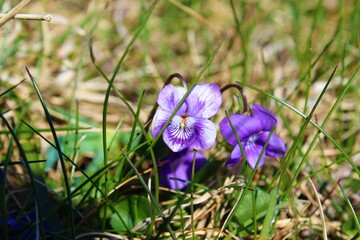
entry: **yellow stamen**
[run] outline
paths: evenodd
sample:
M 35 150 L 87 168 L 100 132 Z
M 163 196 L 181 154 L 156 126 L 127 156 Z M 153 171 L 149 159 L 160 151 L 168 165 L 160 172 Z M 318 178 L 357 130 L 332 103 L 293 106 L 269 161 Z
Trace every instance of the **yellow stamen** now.
M 183 130 L 184 130 L 186 126 L 186 122 L 188 115 L 187 114 L 183 114 L 182 116 L 181 114 L 182 119 L 180 124 L 180 128 Z

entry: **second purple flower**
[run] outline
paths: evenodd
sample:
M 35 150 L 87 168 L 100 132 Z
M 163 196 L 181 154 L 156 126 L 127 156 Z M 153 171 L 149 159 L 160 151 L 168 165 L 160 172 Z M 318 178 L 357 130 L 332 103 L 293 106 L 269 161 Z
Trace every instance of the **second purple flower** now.
M 163 133 L 163 140 L 173 152 L 178 152 L 186 148 L 191 147 L 198 150 L 205 150 L 210 148 L 215 143 L 216 133 L 216 125 L 208 119 L 215 115 L 218 111 L 222 103 L 222 97 L 219 86 L 215 84 L 197 84 L 194 88 L 170 122 Z M 167 84 L 160 92 L 157 101 L 159 108 L 155 114 L 152 124 L 152 134 L 155 138 L 160 132 L 181 99 L 185 94 L 187 89 L 183 87 L 176 87 L 171 84 Z
M 271 132 L 277 125 L 277 120 L 275 115 L 268 110 L 257 104 L 252 105 L 252 115 L 238 114 L 229 115 L 229 120 L 225 117 L 220 123 L 220 129 L 223 136 L 226 141 L 235 147 L 231 154 L 230 158 L 225 165 L 229 167 L 236 165 L 243 156 L 234 132 L 232 129 L 229 121 L 230 120 L 238 136 L 245 153 L 247 161 L 253 170 L 259 160 L 258 168 L 264 164 L 265 156 L 279 158 L 284 157 L 286 153 L 286 145 L 279 136 Z M 263 155 L 261 154 L 265 146 L 265 151 Z

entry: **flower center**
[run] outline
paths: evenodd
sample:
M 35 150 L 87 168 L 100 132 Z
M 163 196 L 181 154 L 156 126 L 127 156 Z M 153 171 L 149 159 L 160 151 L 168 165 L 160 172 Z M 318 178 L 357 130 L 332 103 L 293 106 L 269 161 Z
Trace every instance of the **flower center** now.
M 253 143 L 257 140 L 257 136 L 255 135 L 253 135 L 249 137 L 247 142 L 249 143 L 247 144 L 252 144 Z
M 180 127 L 183 131 L 185 129 L 186 125 L 186 123 L 188 115 L 186 114 L 182 114 L 181 117 L 182 119 L 181 120 Z

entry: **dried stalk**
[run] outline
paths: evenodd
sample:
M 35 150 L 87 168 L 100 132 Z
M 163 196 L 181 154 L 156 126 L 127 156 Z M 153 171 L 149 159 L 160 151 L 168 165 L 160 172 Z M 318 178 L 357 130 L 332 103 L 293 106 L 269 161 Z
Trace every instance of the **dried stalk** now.
M 50 22 L 52 20 L 53 16 L 49 14 L 17 14 L 10 19 L 13 19 L 30 20 L 34 20 Z M 8 14 L 0 13 L 0 19 L 6 16 Z
M 2 17 L 0 19 L 0 27 L 4 25 L 5 23 L 11 19 L 17 14 L 28 4 L 32 1 L 30 0 L 23 0 L 19 3 L 7 13 Z

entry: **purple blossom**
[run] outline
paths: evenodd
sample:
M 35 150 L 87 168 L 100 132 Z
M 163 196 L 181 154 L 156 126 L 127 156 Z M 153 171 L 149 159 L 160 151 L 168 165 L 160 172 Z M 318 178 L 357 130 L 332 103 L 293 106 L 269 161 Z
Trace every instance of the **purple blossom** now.
M 160 167 L 160 185 L 167 187 L 174 190 L 180 190 L 186 187 L 190 183 L 187 181 L 191 180 L 192 167 L 195 151 L 193 150 L 185 149 L 179 152 L 174 152 L 170 153 L 167 157 L 161 160 Z M 200 152 L 196 152 L 195 171 L 197 171 L 206 163 L 206 159 L 204 155 Z
M 216 125 L 208 119 L 215 115 L 218 111 L 222 103 L 222 96 L 219 87 L 215 84 L 200 84 L 195 86 L 183 103 L 180 108 L 170 122 L 163 133 L 163 140 L 173 152 L 178 152 L 186 148 L 191 147 L 197 150 L 204 150 L 208 149 L 214 144 L 216 136 Z M 159 108 L 155 114 L 152 125 L 152 134 L 155 138 L 160 132 L 181 99 L 185 94 L 187 89 L 183 87 L 176 87 L 171 84 L 167 84 L 160 92 L 157 101 Z
M 252 116 L 241 114 L 234 114 L 229 116 L 231 122 L 239 138 L 243 147 L 247 162 L 254 169 L 265 144 L 266 148 L 264 153 L 259 160 L 258 168 L 264 164 L 265 156 L 274 157 L 284 157 L 286 152 L 286 148 L 285 144 L 278 135 L 270 131 L 277 126 L 277 120 L 275 115 L 268 110 L 257 104 L 252 105 Z M 229 167 L 236 165 L 240 161 L 242 154 L 234 133 L 226 116 L 219 124 L 221 133 L 227 142 L 235 147 L 232 152 L 229 160 L 227 161 L 226 166 Z M 267 146 L 266 142 L 270 134 L 271 134 Z

